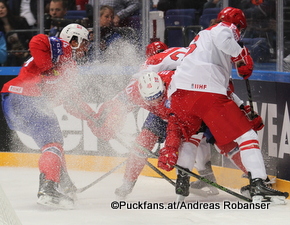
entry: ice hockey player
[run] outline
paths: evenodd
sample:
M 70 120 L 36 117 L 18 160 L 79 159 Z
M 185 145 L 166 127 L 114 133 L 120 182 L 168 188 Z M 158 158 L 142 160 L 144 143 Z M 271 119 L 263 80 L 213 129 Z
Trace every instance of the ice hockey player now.
M 80 92 L 76 89 L 77 70 L 76 59 L 84 57 L 84 53 L 88 50 L 88 30 L 79 24 L 71 24 L 63 28 L 60 34 L 60 38 L 54 37 L 49 37 L 43 34 L 39 34 L 33 37 L 29 43 L 29 47 L 32 57 L 25 63 L 17 77 L 4 84 L 1 91 L 2 95 L 2 106 L 5 117 L 10 129 L 22 132 L 32 137 L 40 149 L 42 153 L 39 160 L 40 179 L 37 203 L 51 207 L 64 208 L 72 208 L 74 205 L 74 200 L 69 193 L 73 193 L 76 189 L 69 177 L 67 171 L 65 161 L 63 145 L 63 137 L 58 120 L 53 110 L 54 107 L 63 104 L 64 108 L 71 114 L 83 120 L 87 120 L 88 115 L 92 116 L 96 113 L 82 100 Z
M 120 106 L 128 112 L 132 111 L 132 107 L 140 107 L 149 111 L 149 114 L 144 123 L 141 132 L 137 137 L 134 144 L 132 152 L 129 155 L 124 176 L 124 181 L 121 187 L 117 188 L 115 192 L 117 196 L 126 197 L 132 190 L 138 177 L 146 163 L 148 156 L 151 156 L 147 153 L 153 149 L 159 138 L 164 138 L 167 124 L 167 117 L 166 92 L 168 86 L 171 80 L 171 77 L 174 73 L 175 72 L 170 70 L 157 73 L 153 72 L 143 71 L 139 73 L 139 79 L 131 82 L 129 86 L 126 87 L 127 92 L 122 92 L 113 99 L 123 99 L 123 105 L 118 104 L 118 108 Z M 184 142 L 191 142 L 194 144 L 184 144 L 183 148 L 197 148 L 203 135 L 201 134 L 194 137 L 188 137 Z M 100 132 L 104 131 L 108 127 L 103 127 L 103 129 L 94 128 L 90 128 L 96 136 L 100 136 Z M 176 185 L 176 189 L 178 190 L 180 186 Z M 147 85 L 152 88 L 148 90 Z M 97 115 L 96 119 L 102 116 Z M 90 127 L 90 122 L 87 123 Z M 191 150 L 195 152 L 197 151 Z M 187 191 L 188 193 L 188 186 Z
M 251 75 L 253 68 L 253 62 L 246 47 L 241 47 L 238 43 L 240 36 L 242 30 L 246 28 L 246 20 L 243 12 L 239 9 L 230 7 L 226 7 L 219 14 L 217 19 L 221 22 L 200 32 L 189 45 L 190 49 L 177 69 L 172 79 L 168 92 L 168 99 L 170 99 L 170 115 L 167 128 L 165 146 L 160 151 L 158 166 L 163 169 L 168 170 L 172 170 L 177 161 L 180 143 L 181 127 L 190 126 L 193 132 L 197 132 L 202 122 L 208 126 L 218 145 L 224 145 L 234 141 L 238 143 L 241 157 L 244 166 L 249 173 L 250 187 L 251 196 L 254 201 L 259 201 L 271 199 L 271 201 L 285 203 L 285 199 L 290 195 L 286 192 L 282 192 L 267 187 L 264 182 L 267 176 L 263 159 L 259 145 L 258 137 L 245 115 L 233 101 L 227 97 L 227 89 L 229 82 L 229 75 L 232 67 L 231 62 L 234 62 L 237 66 L 237 70 L 240 76 L 247 80 Z

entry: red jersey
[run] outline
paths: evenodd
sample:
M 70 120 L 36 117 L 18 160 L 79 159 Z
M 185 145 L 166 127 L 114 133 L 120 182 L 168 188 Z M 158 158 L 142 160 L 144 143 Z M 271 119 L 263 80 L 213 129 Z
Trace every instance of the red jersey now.
M 70 44 L 62 40 L 61 39 L 62 47 L 62 52 L 63 54 L 59 56 L 58 61 L 54 63 L 52 61 L 53 53 L 49 37 L 43 34 L 38 34 L 32 38 L 29 44 L 29 48 L 32 56 L 27 62 L 26 61 L 20 71 L 19 75 L 15 78 L 4 84 L 1 92 L 8 92 L 22 95 L 31 96 L 40 96 L 46 93 L 58 93 L 66 88 L 71 88 L 70 82 L 75 79 L 73 78 L 76 74 L 76 62 L 72 58 L 72 50 Z

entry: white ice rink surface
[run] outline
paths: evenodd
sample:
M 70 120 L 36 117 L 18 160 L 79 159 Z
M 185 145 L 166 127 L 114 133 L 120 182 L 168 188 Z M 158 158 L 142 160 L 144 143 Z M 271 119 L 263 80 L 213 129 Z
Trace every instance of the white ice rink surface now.
M 98 224 L 103 225 L 164 225 L 162 224 L 171 225 L 193 225 L 255 225 L 259 224 L 263 225 L 274 224 L 284 225 L 289 224 L 290 206 L 289 199 L 287 205 L 280 205 L 270 206 L 268 210 L 229 210 L 225 209 L 215 210 L 188 210 L 184 209 L 174 210 L 148 210 L 111 209 L 111 202 L 116 200 L 121 201 L 115 197 L 114 192 L 115 188 L 121 184 L 123 174 L 117 173 L 112 174 L 94 186 L 82 193 L 78 194 L 78 198 L 76 208 L 72 210 L 68 210 L 50 209 L 36 204 L 36 197 L 38 186 L 38 179 L 39 173 L 37 168 L 18 168 L 0 167 L 0 183 L 23 225 L 94 225 Z M 133 191 L 126 200 L 127 204 L 142 202 L 146 201 L 150 203 L 169 203 L 175 201 L 174 187 L 166 181 L 164 179 L 140 176 Z M 69 171 L 72 179 L 75 183 L 77 187 L 82 187 L 95 180 L 103 174 L 98 172 L 76 171 Z M 220 191 L 219 195 L 206 198 L 191 195 L 185 200 L 188 202 L 215 202 L 221 205 L 227 200 L 237 203 L 238 199 L 226 193 Z

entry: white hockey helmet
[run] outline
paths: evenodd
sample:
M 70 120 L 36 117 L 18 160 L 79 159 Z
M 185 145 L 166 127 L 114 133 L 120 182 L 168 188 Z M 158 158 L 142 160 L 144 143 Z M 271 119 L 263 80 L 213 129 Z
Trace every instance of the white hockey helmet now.
M 138 81 L 139 82 L 138 85 L 139 91 L 144 100 L 149 101 L 155 100 L 156 99 L 160 97 L 164 94 L 164 90 L 165 90 L 164 84 L 161 78 L 157 73 L 153 72 L 144 72 L 146 73 L 142 74 Z
M 60 34 L 60 38 L 70 43 L 70 42 L 73 37 L 77 37 L 78 45 L 77 47 L 71 47 L 74 49 L 80 48 L 79 47 L 83 40 L 85 40 L 89 41 L 88 39 L 89 31 L 84 27 L 78 24 L 74 23 L 68 25 L 63 28 Z

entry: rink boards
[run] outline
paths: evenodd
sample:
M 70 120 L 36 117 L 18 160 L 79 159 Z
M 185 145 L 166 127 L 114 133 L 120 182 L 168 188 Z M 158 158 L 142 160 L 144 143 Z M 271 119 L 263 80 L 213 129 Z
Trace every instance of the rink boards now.
M 67 166 L 69 171 L 72 170 L 93 171 L 100 172 L 107 172 L 118 165 L 122 163 L 127 158 L 121 157 L 91 156 L 76 155 L 66 155 Z M 7 167 L 32 167 L 38 170 L 38 161 L 40 154 L 30 153 L 8 153 L 0 152 L 0 166 Z M 213 166 L 214 173 L 217 179 L 217 183 L 223 186 L 230 188 L 239 189 L 240 187 L 248 184 L 248 180 L 242 177 L 242 173 L 240 170 L 216 166 Z M 290 191 L 290 182 L 285 180 L 280 179 L 276 179 L 276 183 L 273 187 L 281 191 Z M 141 174 L 141 175 L 145 176 L 154 177 L 161 177 L 149 167 L 145 166 Z M 169 172 L 162 170 L 163 173 L 172 179 L 176 179 L 176 173 L 175 169 Z M 120 176 L 123 176 L 125 165 L 115 172 L 120 174 Z M 157 160 L 150 158 L 149 160 L 153 165 L 157 166 Z M 95 180 L 99 177 L 92 177 L 92 180 Z M 190 179 L 194 181 L 195 177 Z M 193 172 L 198 172 L 194 170 Z

